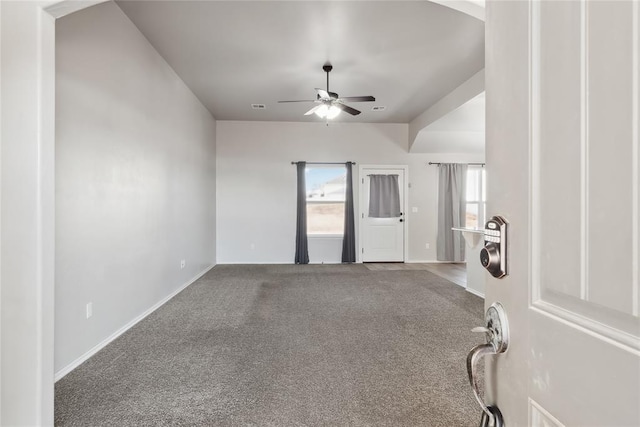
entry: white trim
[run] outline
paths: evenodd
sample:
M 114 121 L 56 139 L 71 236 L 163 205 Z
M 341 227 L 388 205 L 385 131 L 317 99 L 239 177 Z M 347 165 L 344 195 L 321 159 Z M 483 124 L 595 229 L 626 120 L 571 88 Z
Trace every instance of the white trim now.
M 41 387 L 41 398 L 36 399 L 36 415 L 40 418 L 38 423 L 45 424 L 53 409 L 54 388 L 49 379 L 53 372 L 54 342 L 54 331 L 53 324 L 54 312 L 53 305 L 47 302 L 54 299 L 55 241 L 54 231 L 55 201 L 54 169 L 55 149 L 55 117 L 44 113 L 55 110 L 55 74 L 51 69 L 55 63 L 55 29 L 55 19 L 45 10 L 39 10 L 37 16 L 36 101 L 37 105 L 36 120 L 37 125 L 36 218 L 37 241 L 36 266 L 36 280 L 41 285 L 36 287 L 37 349 L 36 354 L 37 360 L 36 375 Z
M 432 2 L 466 14 L 475 18 L 482 21 L 485 21 L 485 0 L 429 0 Z
M 2 308 L 1 299 L 2 288 L 1 277 L 2 277 L 1 270 L 2 263 L 0 258 L 0 332 L 2 327 L 1 318 L 2 320 L 1 311 L 1 306 Z M 2 362 L 2 340 L 0 337 L 0 389 L 2 389 L 2 368 L 1 370 Z M 2 176 L 2 137 L 0 131 L 0 176 Z M 2 55 L 0 50 L 0 89 L 2 86 Z M 2 33 L 2 7 L 0 7 L 0 37 Z M 0 125 L 2 122 L 2 100 L 0 95 Z M 0 198 L 0 225 L 2 224 L 2 208 L 1 197 Z M 2 419 L 2 402 L 0 398 L 0 422 Z M 2 227 L 0 226 L 0 248 L 1 250 L 2 238 Z M 1 196 L 1 188 L 0 186 L 0 196 Z
M 35 175 L 35 186 L 26 190 L 34 205 L 34 216 L 23 220 L 22 225 L 28 223 L 34 230 L 33 240 L 27 243 L 34 277 L 26 279 L 32 281 L 33 288 L 17 290 L 21 297 L 28 294 L 27 313 L 34 311 L 33 324 L 18 326 L 17 330 L 25 330 L 27 344 L 34 354 L 33 364 L 29 366 L 29 372 L 21 376 L 27 387 L 15 389 L 13 381 L 17 373 L 21 374 L 26 367 L 22 367 L 7 378 L 6 369 L 2 371 L 2 388 L 13 389 L 16 393 L 8 393 L 0 399 L 0 407 L 5 408 L 3 422 L 10 424 L 52 425 L 54 416 L 53 404 L 54 396 L 53 376 L 54 340 L 53 320 L 54 292 L 54 186 L 53 182 L 54 168 L 54 150 L 55 134 L 54 130 L 55 90 L 55 17 L 47 10 L 58 2 L 35 2 L 23 8 L 23 16 L 28 27 L 22 31 L 33 31 L 33 37 L 24 48 L 24 67 L 31 67 L 35 71 L 27 78 L 33 86 L 34 93 L 23 99 L 9 99 L 9 104 L 15 104 L 33 120 L 35 135 L 28 131 L 28 145 L 35 147 L 35 162 Z M 9 351 L 11 338 L 7 338 L 8 344 L 4 339 L 0 339 L 3 351 Z M 7 403 L 19 405 L 7 412 Z M 14 287 L 6 282 L 1 287 Z M 18 257 L 21 265 L 25 257 Z M 25 133 L 20 133 L 19 138 L 25 137 Z M 4 146 L 7 141 L 3 140 L 0 145 Z M 10 83 L 3 80 L 3 85 Z
M 410 261 L 405 261 L 405 263 L 421 263 L 442 264 L 467 264 L 467 261 L 462 261 L 454 262 L 450 261 L 432 260 L 408 260 Z
M 562 423 L 539 404 L 535 401 L 529 397 L 529 406 L 528 410 L 529 418 L 529 426 L 536 427 L 565 427 Z
M 345 237 L 344 236 L 343 234 L 308 234 L 307 237 L 309 239 L 322 239 L 341 240 Z
M 47 33 L 43 22 L 47 11 L 39 11 L 37 18 L 37 75 L 36 79 L 37 89 L 37 142 L 38 160 L 36 198 L 36 234 L 37 238 L 36 261 L 35 265 L 37 286 L 35 298 L 37 307 L 36 314 L 36 321 L 38 325 L 36 329 L 37 363 L 36 369 L 38 382 L 42 380 L 45 363 L 44 353 L 46 350 L 45 346 L 44 315 L 43 311 L 45 294 L 45 287 L 52 285 L 45 278 L 43 271 L 43 264 L 46 257 L 43 230 L 43 222 L 44 218 L 43 211 L 43 183 L 43 174 L 47 168 L 43 164 L 43 151 L 46 150 L 45 145 L 50 135 L 45 135 L 43 127 L 43 115 L 44 103 L 49 94 L 43 89 L 45 55 L 43 47 Z M 39 423 L 43 423 L 44 412 L 42 399 L 36 399 L 36 414 Z M 44 380 L 39 384 L 42 395 L 46 386 Z
M 296 263 L 292 261 L 259 261 L 261 262 L 253 261 L 217 261 L 216 266 L 233 265 L 296 265 Z
M 466 291 L 472 294 L 482 298 L 483 299 L 485 299 L 485 294 L 478 291 L 474 289 L 467 287 L 466 286 Z
M 44 9 L 47 13 L 56 19 L 61 18 L 68 15 L 92 6 L 106 2 L 111 0 L 63 0 L 65 1 L 60 1 L 46 7 Z
M 639 75 L 640 69 L 639 65 L 640 57 L 640 8 L 637 1 L 632 3 L 633 19 L 632 84 L 632 181 L 632 260 L 638 260 L 640 257 L 640 226 L 639 222 L 640 200 L 640 185 L 639 170 L 640 166 L 639 151 L 639 144 L 640 132 L 639 134 L 640 88 Z M 639 288 L 640 274 L 638 262 L 632 262 L 632 314 L 637 317 L 640 315 L 640 303 Z
M 54 381 L 57 382 L 95 354 L 113 341 L 166 303 L 179 293 L 198 280 L 214 267 L 218 264 L 212 264 L 212 265 L 204 269 L 190 280 L 168 295 L 118 330 L 65 367 L 55 373 Z
M 640 356 L 640 340 L 638 337 L 583 316 L 542 300 L 533 303 L 534 304 L 529 308 L 535 312 L 544 315 L 568 326 L 581 331 L 587 334 L 638 356 Z
M 530 192 L 529 215 L 529 224 L 528 235 L 531 246 L 529 269 L 530 290 L 529 295 L 529 306 L 541 299 L 541 287 L 539 275 L 540 267 L 540 240 L 539 236 L 540 224 L 540 207 L 540 124 L 540 72 L 539 68 L 540 60 L 540 2 L 529 2 L 530 30 L 529 34 L 530 54 L 529 62 L 530 74 L 529 93 L 530 105 L 529 156 L 530 160 L 529 169 L 529 188 Z
M 589 258 L 589 149 L 589 73 L 588 18 L 588 10 L 586 0 L 581 0 L 580 17 L 580 24 L 581 28 L 580 39 L 581 58 L 580 67 L 580 117 L 581 121 L 580 130 L 580 151 L 581 185 L 580 191 L 581 197 L 580 219 L 581 237 L 580 257 L 581 261 L 580 274 L 580 298 L 586 301 L 589 301 L 589 282 L 588 278 Z

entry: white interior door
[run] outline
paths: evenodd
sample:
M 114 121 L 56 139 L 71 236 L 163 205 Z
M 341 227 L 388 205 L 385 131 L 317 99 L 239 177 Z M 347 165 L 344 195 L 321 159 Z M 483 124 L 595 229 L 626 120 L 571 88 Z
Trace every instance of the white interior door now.
M 487 357 L 487 400 L 498 404 L 507 426 L 640 426 L 640 332 L 638 279 L 639 249 L 639 149 L 638 145 L 639 99 L 639 4 L 631 1 L 523 1 L 515 2 L 491 1 L 487 3 L 487 132 L 488 216 L 500 214 L 509 220 L 508 276 L 500 280 L 487 275 L 486 305 L 499 300 L 505 308 L 511 328 L 510 346 L 505 354 Z
M 361 244 L 360 253 L 362 262 L 404 262 L 405 246 L 406 209 L 405 202 L 405 177 L 406 167 L 392 166 L 364 166 L 360 167 L 361 184 L 360 199 L 360 228 Z M 388 218 L 374 218 L 369 216 L 370 175 L 398 175 L 399 194 L 402 211 L 401 216 Z

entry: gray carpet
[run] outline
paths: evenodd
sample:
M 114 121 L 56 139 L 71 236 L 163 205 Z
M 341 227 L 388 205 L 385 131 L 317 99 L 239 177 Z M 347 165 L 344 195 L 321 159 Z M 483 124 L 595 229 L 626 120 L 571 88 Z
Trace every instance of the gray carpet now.
M 174 425 L 225 426 L 476 426 L 481 414 L 467 382 L 465 360 L 468 350 L 482 339 L 469 329 L 482 323 L 483 301 L 456 285 L 426 271 L 371 271 L 361 265 L 327 265 L 229 266 L 221 264 L 56 384 L 55 425 L 98 426 L 149 426 Z

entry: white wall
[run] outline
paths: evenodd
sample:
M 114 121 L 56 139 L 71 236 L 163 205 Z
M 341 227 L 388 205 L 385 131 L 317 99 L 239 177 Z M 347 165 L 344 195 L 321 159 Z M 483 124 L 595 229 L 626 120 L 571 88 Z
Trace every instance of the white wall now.
M 214 264 L 215 258 L 215 120 L 117 6 L 111 1 L 65 17 L 57 21 L 56 66 L 56 202 L 55 369 L 59 376 L 80 361 L 99 345 Z M 91 301 L 94 315 L 86 320 L 85 307 Z M 181 259 L 186 260 L 186 268 L 180 269 Z
M 291 162 L 300 160 L 326 162 L 354 161 L 358 164 L 397 165 L 408 165 L 410 187 L 408 197 L 410 211 L 406 214 L 409 234 L 408 262 L 436 261 L 437 205 L 437 167 L 426 165 L 430 162 L 473 162 L 484 161 L 480 155 L 451 154 L 408 154 L 408 124 L 360 124 L 333 122 L 327 126 L 323 123 L 300 123 L 217 121 L 217 263 L 293 263 L 295 246 L 296 186 L 296 171 Z M 326 240 L 320 247 L 310 238 L 310 262 L 339 261 L 341 242 L 338 238 L 333 244 L 337 253 L 334 258 L 328 257 Z M 354 183 L 359 182 L 357 165 L 354 169 Z M 358 186 L 354 184 L 354 200 L 358 201 Z M 325 259 L 314 258 L 314 254 L 324 254 Z M 418 213 L 411 213 L 411 207 L 418 207 Z M 430 249 L 426 249 L 425 243 L 430 243 Z

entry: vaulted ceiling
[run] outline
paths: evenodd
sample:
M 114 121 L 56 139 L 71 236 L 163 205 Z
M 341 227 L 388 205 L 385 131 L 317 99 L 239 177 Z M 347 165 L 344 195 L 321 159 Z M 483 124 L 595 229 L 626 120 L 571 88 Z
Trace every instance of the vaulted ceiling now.
M 217 120 L 318 121 L 318 117 L 302 115 L 314 104 L 278 104 L 278 100 L 315 99 L 315 88 L 324 88 L 327 80 L 321 66 L 329 61 L 334 67 L 330 79 L 331 90 L 343 96 L 374 95 L 376 102 L 349 104 L 363 112 L 355 117 L 342 113 L 337 120 L 347 122 L 409 123 L 484 67 L 484 22 L 468 15 L 429 1 L 123 1 L 117 3 Z M 265 104 L 265 110 L 253 110 L 250 104 Z M 372 106 L 385 106 L 384 111 L 374 112 Z

